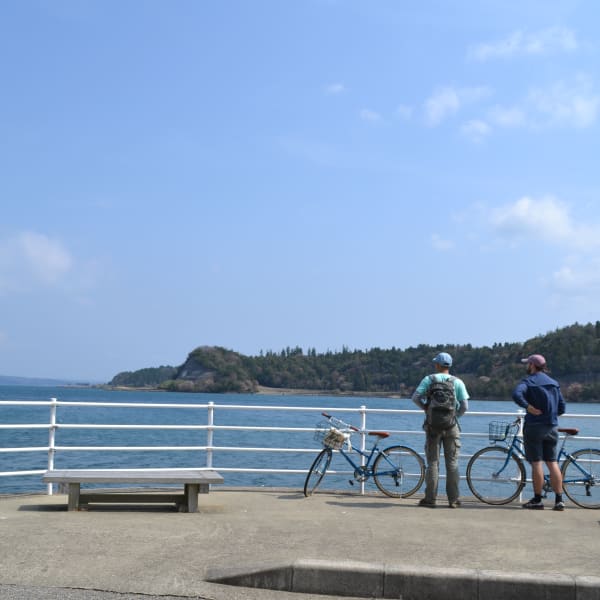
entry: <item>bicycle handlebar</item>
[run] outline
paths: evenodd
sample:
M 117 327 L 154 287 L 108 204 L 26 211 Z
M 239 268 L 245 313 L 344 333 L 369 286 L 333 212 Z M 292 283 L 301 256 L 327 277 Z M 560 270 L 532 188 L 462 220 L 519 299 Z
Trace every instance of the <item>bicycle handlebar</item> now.
M 328 414 L 329 413 L 322 412 L 321 414 L 331 422 L 333 422 L 343 426 L 353 431 L 358 432 L 360 431 L 360 429 L 339 419 Z

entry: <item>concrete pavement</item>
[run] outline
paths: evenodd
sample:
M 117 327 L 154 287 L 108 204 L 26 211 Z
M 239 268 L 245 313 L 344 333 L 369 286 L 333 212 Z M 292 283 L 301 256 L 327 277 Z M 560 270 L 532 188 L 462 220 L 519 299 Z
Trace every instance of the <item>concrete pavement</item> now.
M 261 599 L 317 599 L 317 593 L 330 593 L 332 597 L 393 597 L 414 600 L 454 598 L 479 600 L 501 598 L 600 600 L 600 511 L 580 509 L 568 503 L 566 512 L 542 511 L 527 511 L 516 505 L 493 507 L 466 500 L 460 509 L 448 509 L 443 503 L 434 510 L 417 506 L 418 497 L 398 501 L 381 495 L 363 496 L 347 493 L 322 492 L 306 499 L 298 490 L 258 488 L 219 488 L 200 496 L 200 513 L 178 513 L 168 507 L 99 505 L 87 511 L 66 512 L 66 495 L 0 497 L 0 599 L 26 599 L 111 600 L 118 594 L 119 599 L 163 597 L 209 598 L 214 600 Z M 272 586 L 279 590 L 260 588 L 256 585 Z

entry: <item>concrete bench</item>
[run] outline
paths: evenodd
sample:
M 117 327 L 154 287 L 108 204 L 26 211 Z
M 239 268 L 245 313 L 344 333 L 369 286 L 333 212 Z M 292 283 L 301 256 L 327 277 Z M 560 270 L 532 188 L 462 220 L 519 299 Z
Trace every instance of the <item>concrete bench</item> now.
M 70 470 L 49 470 L 43 476 L 43 482 L 64 484 L 68 485 L 68 510 L 77 510 L 91 503 L 174 503 L 181 512 L 198 512 L 198 493 L 208 493 L 210 484 L 223 484 L 223 477 L 215 471 L 198 469 L 193 470 L 183 469 L 150 469 Z M 81 490 L 81 483 L 96 483 L 113 484 L 117 483 L 160 484 L 184 484 L 183 493 L 159 493 L 148 490 L 121 490 L 117 488 L 111 491 L 89 490 Z

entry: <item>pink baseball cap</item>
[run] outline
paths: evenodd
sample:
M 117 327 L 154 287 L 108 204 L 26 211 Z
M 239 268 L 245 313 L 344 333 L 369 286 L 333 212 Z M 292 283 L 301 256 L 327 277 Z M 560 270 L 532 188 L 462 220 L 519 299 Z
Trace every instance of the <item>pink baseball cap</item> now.
M 533 364 L 537 368 L 542 368 L 546 366 L 546 361 L 543 355 L 537 354 L 533 354 L 528 357 L 521 359 L 521 363 Z

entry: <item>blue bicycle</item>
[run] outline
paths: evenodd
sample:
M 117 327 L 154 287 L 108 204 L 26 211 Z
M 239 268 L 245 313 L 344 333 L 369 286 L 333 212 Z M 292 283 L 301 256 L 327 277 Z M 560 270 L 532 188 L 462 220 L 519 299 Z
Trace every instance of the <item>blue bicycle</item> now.
M 517 498 L 527 483 L 523 441 L 518 434 L 521 427 L 522 417 L 518 417 L 513 423 L 496 422 L 489 423 L 489 438 L 492 443 L 504 442 L 505 446 L 492 445 L 476 452 L 469 461 L 466 471 L 466 479 L 471 492 L 480 500 L 488 504 L 497 505 L 507 504 Z M 600 509 L 600 450 L 587 448 L 570 453 L 564 448 L 568 439 L 578 434 L 579 430 L 575 428 L 558 428 L 559 432 L 565 434 L 558 455 L 563 481 L 563 489 L 568 498 L 580 507 L 592 509 Z M 551 491 L 550 479 L 546 473 L 543 491 L 545 495 Z
M 323 424 L 319 424 L 314 437 L 323 444 L 324 448 L 315 459 L 307 475 L 304 486 L 305 497 L 311 496 L 323 479 L 331 463 L 333 450 L 337 450 L 353 468 L 354 481 L 365 482 L 372 476 L 378 489 L 389 497 L 406 498 L 417 492 L 424 480 L 425 468 L 423 459 L 413 449 L 398 445 L 388 447 L 382 450 L 378 446 L 381 441 L 389 436 L 389 432 L 377 431 L 369 431 L 368 435 L 375 438 L 374 445 L 366 452 L 351 445 L 351 434 L 361 432 L 358 428 L 326 413 L 321 414 L 328 420 Z M 354 462 L 350 454 L 352 450 L 364 458 L 364 464 L 359 465 Z M 355 482 L 350 479 L 350 485 Z

